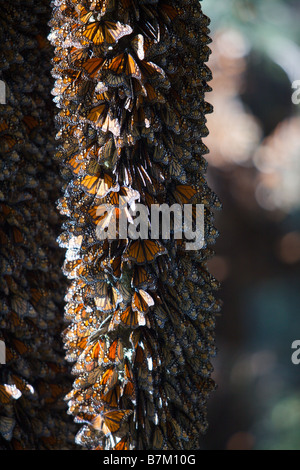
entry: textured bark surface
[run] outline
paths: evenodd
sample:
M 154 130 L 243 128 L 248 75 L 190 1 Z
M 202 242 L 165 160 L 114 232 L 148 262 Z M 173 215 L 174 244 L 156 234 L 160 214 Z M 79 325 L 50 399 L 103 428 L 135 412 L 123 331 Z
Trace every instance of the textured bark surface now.
M 209 56 L 209 19 L 203 14 L 198 1 L 157 1 L 113 0 L 53 1 L 51 42 L 55 47 L 53 74 L 56 80 L 53 92 L 59 110 L 57 115 L 59 147 L 57 154 L 66 182 L 65 195 L 59 202 L 59 209 L 66 218 L 59 244 L 67 250 L 63 271 L 71 282 L 66 298 L 65 319 L 71 323 L 63 335 L 68 360 L 74 363 L 73 372 L 76 377 L 72 390 L 68 395 L 69 411 L 82 426 L 76 438 L 77 444 L 98 449 L 198 449 L 199 435 L 206 430 L 206 401 L 213 388 L 211 359 L 215 352 L 214 339 L 215 316 L 221 306 L 212 293 L 219 285 L 206 269 L 206 261 L 214 254 L 208 246 L 215 242 L 217 232 L 213 225 L 212 210 L 220 207 L 220 203 L 207 185 L 205 177 L 207 149 L 202 140 L 208 133 L 205 114 L 213 111 L 205 99 L 211 74 L 205 63 Z M 95 230 L 108 220 L 96 210 L 105 203 L 119 207 L 120 196 L 126 196 L 131 203 L 136 200 L 150 208 L 151 204 L 205 204 L 205 247 L 198 252 L 186 251 L 183 243 L 177 240 L 99 240 Z

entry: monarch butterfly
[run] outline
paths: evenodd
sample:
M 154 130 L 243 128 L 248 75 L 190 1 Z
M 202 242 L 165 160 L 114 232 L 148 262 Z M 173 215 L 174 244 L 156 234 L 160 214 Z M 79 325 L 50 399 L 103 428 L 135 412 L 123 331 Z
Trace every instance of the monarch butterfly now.
M 71 261 L 65 261 L 63 268 L 63 272 L 66 274 L 69 279 L 73 279 L 78 277 L 78 270 L 82 263 L 81 259 L 77 260 Z
M 109 44 L 113 44 L 119 41 L 123 37 L 131 34 L 133 30 L 129 25 L 125 25 L 119 22 L 104 21 L 103 23 L 96 21 L 97 22 L 89 23 L 84 26 L 77 29 L 76 34 L 77 37 L 83 36 L 95 45 Z
M 162 430 L 161 431 L 160 427 L 156 426 L 153 437 L 153 449 L 156 450 L 162 450 L 164 447 L 165 440 L 164 437 Z
M 59 11 L 62 15 L 67 16 L 72 16 L 75 14 L 76 17 L 75 4 L 77 3 L 73 0 L 68 1 L 70 2 L 63 1 L 62 4 L 59 5 Z
M 33 347 L 32 347 L 24 342 L 15 338 L 11 340 L 16 350 L 21 356 L 24 355 L 25 355 L 33 351 Z
M 96 304 L 97 309 L 103 312 L 109 313 L 113 312 L 121 301 L 121 297 L 118 292 L 114 287 L 110 288 L 109 288 L 107 284 L 102 284 L 101 288 L 101 292 L 98 292 L 98 296 L 94 298 L 95 306 Z
M 182 126 L 182 121 L 178 115 L 178 112 L 174 109 L 173 109 L 169 106 L 164 106 L 161 111 L 161 117 L 167 127 L 167 128 L 172 130 L 177 134 L 179 134 Z
M 175 199 L 181 204 L 186 204 L 191 202 L 194 197 L 197 193 L 196 189 L 189 185 L 178 185 L 173 192 Z
M 68 352 L 66 356 L 66 360 L 69 362 L 74 362 L 80 355 L 85 349 L 88 343 L 88 337 L 84 337 L 84 338 L 77 339 L 73 339 L 65 342 L 66 348 L 68 348 Z
M 4 121 L 0 121 L 0 133 L 2 133 L 8 130 L 9 128 L 8 124 L 6 124 L 8 123 Z
M 1 325 L 3 328 L 7 325 L 9 325 L 11 332 L 21 331 L 25 331 L 28 326 L 25 321 L 21 319 L 18 315 L 13 312 L 9 313 L 7 312 L 6 318 L 6 322 L 3 318 Z
M 159 242 L 150 240 L 137 240 L 139 241 L 131 242 L 123 256 L 124 261 L 132 260 L 137 264 L 141 264 L 152 263 L 157 257 L 162 255 L 167 254 L 167 249 L 160 244 Z
M 23 118 L 23 122 L 25 125 L 27 132 L 29 133 L 31 132 L 39 126 L 39 124 L 38 120 L 31 116 L 24 116 Z
M 114 169 L 121 155 L 122 151 L 121 149 L 117 149 L 115 145 L 114 140 L 110 134 L 108 134 L 105 143 L 101 147 L 99 150 L 98 161 L 105 166 L 106 166 L 112 170 Z
M 71 169 L 74 175 L 76 175 L 81 176 L 84 172 L 86 168 L 87 163 L 85 158 L 86 154 L 79 154 L 73 156 L 66 161 L 66 165 L 68 165 Z
M 102 431 L 106 435 L 113 433 L 117 433 L 120 429 L 123 422 L 134 412 L 131 410 L 119 410 L 117 411 L 113 411 L 103 412 L 95 417 L 92 422 L 94 428 L 98 431 Z
M 113 191 L 118 192 L 120 188 L 118 183 L 115 182 L 113 178 L 109 175 L 105 173 L 102 178 L 100 174 L 97 176 L 87 176 L 82 179 L 80 184 L 88 193 L 97 197 L 102 198 L 108 194 Z
M 165 80 L 167 83 L 167 79 L 164 70 L 156 64 L 150 61 L 149 62 L 145 61 L 141 61 L 140 66 L 141 69 L 143 74 L 143 77 L 148 78 L 157 78 L 160 80 Z
M 134 268 L 134 273 L 132 279 L 132 286 L 136 288 L 145 289 L 154 287 L 156 283 L 156 279 L 154 275 L 147 271 L 146 267 L 141 265 L 136 265 Z
M 80 5 L 76 5 L 76 8 L 78 12 L 78 16 L 80 20 L 83 24 L 87 24 L 93 16 L 94 12 L 92 11 L 87 11 L 84 6 L 79 4 Z
M 124 77 L 116 75 L 110 74 L 108 74 L 105 78 L 105 82 L 111 87 L 120 87 L 122 84 L 125 88 L 126 85 L 126 82 L 124 78 Z M 126 87 L 129 89 L 129 86 Z
M 22 140 L 20 139 L 16 139 L 9 135 L 5 135 L 1 137 L 2 143 L 2 149 L 4 152 L 8 152 L 12 151 L 13 148 L 20 145 L 22 142 Z
M 138 345 L 135 350 L 135 365 L 138 366 L 142 366 L 142 368 L 145 367 L 146 363 L 146 357 L 143 348 L 139 345 Z M 139 372 L 140 374 L 140 371 Z
M 129 398 L 133 401 L 135 398 L 135 388 L 133 376 L 132 372 L 129 365 L 127 361 L 126 361 L 124 365 L 124 370 L 125 374 L 121 389 L 122 396 L 125 397 Z
M 101 265 L 104 270 L 110 274 L 116 279 L 120 279 L 122 275 L 123 266 L 123 262 L 121 256 L 115 256 L 109 263 L 107 260 L 101 261 Z
M 80 357 L 79 361 L 77 362 L 76 366 L 79 365 L 79 368 L 83 367 L 83 371 L 90 372 L 97 366 L 101 359 L 101 357 L 104 357 L 104 348 L 105 346 L 103 341 L 100 340 L 95 343 L 97 344 L 92 344 L 88 346 L 87 347 L 84 352 Z
M 154 315 L 157 323 L 160 328 L 164 328 L 165 325 L 168 320 L 168 315 L 166 311 L 160 306 L 157 306 L 154 311 Z
M 79 336 L 79 339 L 86 337 L 85 332 L 81 330 L 81 323 L 75 323 L 77 324 L 72 324 L 67 328 L 64 330 L 62 334 L 64 339 L 67 341 L 72 341 L 78 339 Z
M 61 123 L 66 122 L 66 123 L 75 124 L 79 122 L 80 118 L 79 113 L 76 117 L 69 109 L 64 109 L 58 113 L 56 117 L 59 122 Z
M 91 7 L 90 5 L 91 10 L 93 10 L 102 15 L 115 9 L 115 0 L 91 0 Z
M 45 306 L 48 301 L 46 290 L 42 289 L 35 288 L 31 288 L 30 291 L 31 304 L 36 308 L 41 305 Z M 55 309 L 54 305 L 53 306 Z
M 111 115 L 106 102 L 97 106 L 90 111 L 87 116 L 87 119 L 97 127 L 101 128 L 105 132 L 111 131 L 113 135 L 118 136 L 120 135 L 121 129 L 119 120 Z
M 34 388 L 24 379 L 19 376 L 15 374 L 11 374 L 8 381 L 13 387 L 15 386 L 17 390 L 18 390 L 24 395 L 33 395 L 35 392 Z
M 112 450 L 116 450 L 123 451 L 128 450 L 130 449 L 128 437 L 126 436 L 125 436 L 118 442 Z
M 73 47 L 67 55 L 67 57 L 68 65 L 75 69 L 75 71 L 71 71 L 69 67 L 66 71 L 66 72 L 69 76 L 74 74 L 76 70 L 80 71 L 82 63 L 87 60 L 90 56 L 89 51 L 88 49 L 83 47 L 84 48 Z M 61 61 L 60 63 L 60 68 L 61 66 Z M 64 73 L 63 76 L 65 75 Z
M 168 416 L 168 420 L 166 423 L 167 432 L 169 439 L 173 441 L 175 446 L 179 441 L 181 448 L 183 448 L 182 445 L 181 440 L 188 442 L 189 438 L 187 434 L 178 423 L 177 421 L 170 416 L 169 418 Z
M 146 324 L 146 320 L 143 314 L 140 313 L 136 311 L 133 311 L 131 307 L 128 307 L 127 309 L 117 314 L 117 318 L 127 327 L 131 328 L 132 329 L 136 328 L 140 326 L 145 326 Z
M 95 433 L 92 427 L 90 426 L 84 425 L 76 435 L 75 438 L 75 443 L 82 446 L 87 445 L 89 448 L 94 442 L 94 446 L 95 448 L 100 445 L 99 444 L 99 439 L 95 438 Z
M 171 23 L 175 18 L 184 14 L 184 10 L 172 6 L 166 3 L 162 3 L 158 5 L 158 6 L 160 14 L 167 22 L 167 23 Z
M 87 73 L 91 78 L 96 78 L 103 65 L 105 61 L 105 59 L 100 57 L 101 58 L 91 58 L 82 64 L 82 67 Z
M 104 394 L 108 393 L 110 390 L 114 388 L 118 381 L 118 373 L 116 369 L 112 366 L 107 369 L 102 376 L 99 382 L 99 386 L 102 390 Z M 95 387 L 96 386 L 92 387 L 95 388 Z
M 108 356 L 107 356 L 110 361 L 115 363 L 117 364 L 121 362 L 124 358 L 124 354 L 123 345 L 122 341 L 120 339 L 116 339 L 112 344 L 110 347 L 108 352 Z
M 117 408 L 118 407 L 121 395 L 121 389 L 119 385 L 116 385 L 114 388 L 107 393 L 101 395 L 101 400 L 108 405 L 113 408 Z
M 13 436 L 13 432 L 16 425 L 16 422 L 14 418 L 2 416 L 0 418 L 0 433 L 6 441 L 11 441 Z
M 15 385 L 6 385 L 8 384 L 2 385 L 0 383 L 0 403 L 3 405 L 10 403 L 13 399 L 18 400 L 22 395 L 22 394 L 17 388 Z
M 144 36 L 141 34 L 139 34 L 133 38 L 131 42 L 131 46 L 132 46 L 136 54 L 140 60 L 144 60 L 145 56 L 145 43 Z
M 145 291 L 140 289 L 139 291 L 134 293 L 132 300 L 132 310 L 138 312 L 142 314 L 147 313 L 150 307 L 154 306 L 154 301 L 152 297 Z
M 80 390 L 80 394 L 83 391 L 80 389 L 84 389 L 92 385 L 94 390 L 96 384 L 98 384 L 99 377 L 101 377 L 102 370 L 99 366 L 92 371 L 88 373 L 82 374 L 74 381 L 74 389 L 76 390 Z
M 172 159 L 169 165 L 168 169 L 169 173 L 172 178 L 177 180 L 180 182 L 185 183 L 187 180 L 187 175 L 183 167 L 180 162 L 179 162 L 174 159 Z
M 13 226 L 12 231 L 13 240 L 16 245 L 21 244 L 23 244 L 25 240 L 24 237 L 23 232 L 22 234 L 21 230 L 16 227 L 14 227 Z
M 151 104 L 160 103 L 160 104 L 164 104 L 166 101 L 165 97 L 162 94 L 158 89 L 155 89 L 149 82 L 144 85 L 146 93 L 146 101 Z
M 123 74 L 127 77 L 132 77 L 141 80 L 142 77 L 140 69 L 134 58 L 131 53 L 123 53 L 113 58 L 108 61 L 106 67 L 109 71 L 119 75 Z
M 20 357 L 15 350 L 9 347 L 7 347 L 6 350 L 6 363 L 8 364 L 13 361 L 18 360 L 19 360 L 19 356 Z
M 60 93 L 60 97 L 64 100 L 73 100 L 77 103 L 78 98 L 82 96 L 88 96 L 89 92 L 91 92 L 91 84 L 87 81 L 81 79 L 83 78 L 79 75 L 76 79 L 72 80 L 72 81 L 69 85 L 65 85 L 64 84 L 63 89 Z M 78 107 L 78 112 L 80 111 L 80 107 Z M 55 101 L 59 102 L 55 98 L 54 102 Z M 54 91 L 55 93 L 55 89 L 54 87 Z M 70 105 L 71 107 L 71 102 Z

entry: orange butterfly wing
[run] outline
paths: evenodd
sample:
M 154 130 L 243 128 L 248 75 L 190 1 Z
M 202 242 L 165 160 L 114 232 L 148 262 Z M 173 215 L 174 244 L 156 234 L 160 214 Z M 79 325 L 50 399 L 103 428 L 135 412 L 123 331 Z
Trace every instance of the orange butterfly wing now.
M 124 420 L 128 417 L 133 413 L 132 410 L 122 410 L 118 411 L 111 411 L 104 414 L 104 432 L 114 433 L 115 432 L 119 431 L 120 428 Z
M 91 78 L 95 78 L 100 70 L 105 61 L 105 59 L 103 58 L 91 58 L 82 64 L 83 69 L 89 74 Z
M 197 193 L 196 189 L 191 186 L 187 185 L 178 185 L 173 193 L 176 200 L 181 204 L 188 204 Z
M 128 327 L 132 329 L 137 327 L 140 326 L 144 326 L 146 323 L 145 317 L 143 316 L 138 312 L 133 310 L 130 305 L 125 311 L 124 311 L 120 313 L 120 319 L 123 324 Z
M 151 263 L 155 260 L 157 256 L 161 256 L 162 255 L 167 254 L 167 250 L 157 241 L 149 240 L 138 240 L 131 243 L 131 244 L 124 254 L 123 258 L 127 260 L 130 259 L 137 264 L 142 264 Z
M 138 291 L 140 292 L 135 292 L 132 299 L 132 310 L 141 313 L 147 313 L 150 307 L 154 306 L 154 301 L 150 295 L 145 291 L 141 290 Z
M 129 450 L 129 444 L 128 439 L 127 437 L 123 437 L 119 442 L 114 448 L 113 450 L 117 450 L 122 451 Z
M 98 415 L 93 419 L 92 423 L 95 429 L 102 432 L 106 435 L 110 435 L 109 434 L 118 432 L 120 429 L 122 424 L 126 418 L 130 416 L 134 412 L 131 410 L 116 410 L 102 413 Z

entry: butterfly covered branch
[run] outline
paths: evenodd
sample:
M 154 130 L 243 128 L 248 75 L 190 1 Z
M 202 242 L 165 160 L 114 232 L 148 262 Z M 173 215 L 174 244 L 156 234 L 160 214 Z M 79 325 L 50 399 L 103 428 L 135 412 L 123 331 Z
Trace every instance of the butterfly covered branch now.
M 215 316 L 220 307 L 213 293 L 219 283 L 207 272 L 206 263 L 213 253 L 210 247 L 217 237 L 212 211 L 221 207 L 218 199 L 208 186 L 205 177 L 207 163 L 204 157 L 208 150 L 202 140 L 208 133 L 205 115 L 213 110 L 205 100 L 212 74 L 205 64 L 210 54 L 209 20 L 202 12 L 198 1 L 122 0 L 54 0 L 50 39 L 55 49 L 52 74 L 55 79 L 53 94 L 57 106 L 58 146 L 56 157 L 65 180 L 65 192 L 58 204 L 61 214 L 66 217 L 59 243 L 67 251 L 63 270 L 70 282 L 66 296 L 65 319 L 70 323 L 63 335 L 67 358 L 73 364 L 74 384 L 66 398 L 70 413 L 81 426 L 76 438 L 77 443 L 90 449 L 122 450 L 139 449 L 196 449 L 199 445 L 199 435 L 206 430 L 206 401 L 213 388 L 211 357 L 215 354 L 214 338 Z M 137 193 L 142 204 L 150 209 L 153 204 L 202 204 L 205 212 L 205 246 L 197 252 L 187 252 L 181 240 L 132 240 L 128 239 L 98 240 L 97 227 L 104 215 L 99 215 L 98 207 L 108 204 L 117 208 L 122 197 L 130 198 L 132 192 Z
M 63 254 L 57 247 L 56 240 L 60 227 L 58 214 L 55 208 L 55 201 L 59 197 L 61 184 L 58 167 L 52 160 L 55 149 L 55 137 L 51 96 L 51 77 L 50 73 L 52 50 L 47 40 L 50 6 L 47 0 L 16 0 L 12 2 L 0 2 L 0 81 L 5 84 L 5 98 L 0 105 L 0 340 L 4 346 L 4 364 L 0 364 L 0 450 L 45 450 L 61 448 L 71 449 L 75 447 L 72 420 L 67 416 L 63 399 L 71 384 L 60 340 L 60 333 L 63 327 L 62 311 L 65 282 L 59 264 Z

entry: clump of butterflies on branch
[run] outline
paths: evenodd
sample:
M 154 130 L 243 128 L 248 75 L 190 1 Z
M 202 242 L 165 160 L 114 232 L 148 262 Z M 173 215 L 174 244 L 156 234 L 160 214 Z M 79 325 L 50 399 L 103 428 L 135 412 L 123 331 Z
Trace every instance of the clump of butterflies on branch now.
M 67 219 L 59 244 L 67 250 L 64 272 L 71 282 L 66 298 L 65 318 L 72 322 L 63 334 L 68 360 L 76 362 L 73 369 L 76 379 L 68 396 L 69 412 L 82 427 L 76 438 L 77 442 L 92 449 L 189 449 L 198 445 L 199 434 L 206 429 L 205 404 L 208 394 L 213 388 L 211 358 L 214 353 L 214 324 L 219 305 L 212 292 L 218 284 L 206 270 L 205 263 L 212 253 L 208 245 L 213 244 L 218 233 L 213 225 L 212 209 L 219 207 L 219 202 L 207 185 L 205 178 L 207 148 L 201 140 L 208 134 L 205 115 L 213 110 L 204 100 L 211 74 L 205 63 L 209 56 L 209 19 L 203 15 L 198 1 L 117 0 L 71 1 L 53 1 L 54 9 L 50 39 L 56 50 L 52 73 L 56 80 L 53 92 L 59 111 L 57 116 L 59 147 L 57 158 L 61 163 L 67 183 L 65 194 L 59 202 L 59 209 Z M 105 203 L 118 208 L 121 195 L 129 200 L 138 192 L 139 201 L 150 208 L 151 204 L 205 204 L 205 248 L 199 252 L 187 253 L 179 240 L 98 240 L 95 227 L 105 223 L 105 217 L 97 209 Z
M 66 414 L 64 398 L 72 384 L 60 339 L 64 324 L 62 316 L 66 283 L 60 266 L 63 261 L 63 252 L 57 246 L 56 239 L 61 229 L 61 223 L 54 203 L 60 196 L 61 179 L 58 166 L 53 160 L 56 145 L 51 92 L 53 81 L 50 73 L 53 50 L 47 40 L 50 6 L 48 0 L 14 0 L 14 2 L 0 2 L 0 81 L 5 84 L 5 99 L 0 105 L 0 340 L 5 346 L 4 354 L 5 364 L 0 364 L 0 450 L 41 450 L 64 448 L 78 448 L 74 443 L 74 426 L 72 418 Z
M 65 320 L 68 324 L 62 335 L 67 360 L 72 364 L 73 383 L 65 396 L 69 413 L 80 426 L 75 443 L 88 449 L 107 450 L 171 450 L 198 449 L 200 436 L 207 429 L 206 402 L 214 387 L 211 359 L 215 354 L 215 320 L 221 304 L 214 296 L 219 284 L 207 270 L 206 263 L 213 255 L 212 247 L 218 235 L 214 223 L 213 211 L 221 207 L 219 200 L 209 187 L 205 178 L 207 148 L 203 142 L 208 133 L 205 115 L 213 110 L 205 100 L 205 94 L 210 91 L 211 72 L 206 64 L 210 55 L 209 20 L 203 13 L 198 0 L 53 0 L 49 39 L 54 49 L 52 72 L 55 82 L 52 92 L 57 108 L 57 149 L 54 162 L 46 164 L 48 177 L 45 197 L 50 203 L 54 195 L 51 190 L 61 186 L 55 179 L 56 167 L 61 167 L 56 179 L 62 178 L 64 191 L 57 204 L 64 221 L 58 243 L 66 251 L 63 272 L 69 281 L 65 297 Z M 122 197 L 131 203 L 138 201 L 150 209 L 152 205 L 203 204 L 205 212 L 205 246 L 199 251 L 186 251 L 183 240 L 147 239 L 98 239 L 97 228 L 106 226 L 108 215 L 98 210 L 107 204 L 116 208 L 117 217 Z M 47 269 L 55 279 L 47 283 L 47 289 L 61 290 L 56 260 Z M 38 102 L 42 110 L 23 122 L 35 136 L 39 127 L 35 122 L 43 113 L 43 104 Z M 6 132 L 7 121 L 0 121 L 10 159 L 14 152 L 13 137 Z M 42 229 L 55 217 L 51 214 L 43 218 Z M 33 299 L 38 302 L 43 293 L 34 291 Z M 49 446 L 54 438 L 50 432 L 44 446 Z M 38 283 L 30 277 L 31 287 Z M 11 212 L 5 221 L 13 220 Z

